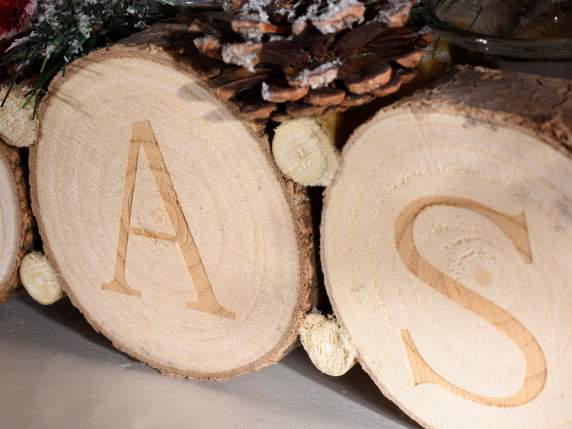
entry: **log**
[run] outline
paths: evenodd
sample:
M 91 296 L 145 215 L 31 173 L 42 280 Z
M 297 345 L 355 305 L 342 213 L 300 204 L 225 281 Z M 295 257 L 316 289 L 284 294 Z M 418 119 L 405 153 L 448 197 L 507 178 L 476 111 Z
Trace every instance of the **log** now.
M 306 190 L 285 179 L 275 169 L 268 142 L 260 129 L 239 119 L 238 112 L 213 95 L 193 61 L 193 53 L 185 53 L 184 26 L 159 25 L 111 47 L 88 55 L 67 67 L 65 77 L 58 77 L 51 85 L 40 112 L 42 126 L 38 145 L 31 150 L 30 177 L 33 204 L 46 254 L 60 278 L 65 292 L 96 330 L 111 339 L 117 348 L 164 373 L 198 379 L 226 379 L 253 372 L 278 360 L 293 347 L 302 318 L 315 302 L 315 275 L 311 218 Z
M 0 303 L 4 302 L 12 289 L 19 285 L 18 269 L 22 258 L 31 247 L 33 239 L 32 230 L 32 218 L 26 196 L 27 192 L 18 149 L 7 146 L 0 139 Z
M 276 164 L 282 173 L 296 182 L 305 186 L 327 186 L 333 178 L 339 165 L 339 152 L 336 146 L 336 128 L 338 124 L 338 115 L 330 114 L 323 117 L 313 118 L 300 118 L 288 120 L 280 124 L 276 129 L 272 144 L 272 151 Z
M 572 368 L 569 363 L 572 355 L 572 283 L 572 84 L 568 81 L 485 70 L 462 69 L 449 80 L 383 110 L 356 131 L 344 149 L 340 169 L 326 193 L 321 229 L 321 257 L 327 289 L 337 320 L 353 342 L 359 361 L 383 393 L 425 428 L 556 428 L 572 420 Z

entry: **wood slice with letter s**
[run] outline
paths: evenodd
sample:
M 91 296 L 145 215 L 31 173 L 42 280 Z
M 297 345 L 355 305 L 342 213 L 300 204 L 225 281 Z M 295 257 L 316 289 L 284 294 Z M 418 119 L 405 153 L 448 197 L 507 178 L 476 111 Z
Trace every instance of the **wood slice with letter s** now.
M 33 236 L 31 231 L 32 223 L 32 218 L 27 200 L 27 193 L 24 176 L 20 162 L 21 158 L 17 148 L 11 147 L 0 141 L 0 303 L 4 302 L 9 292 L 18 285 L 19 281 L 18 271 L 21 260 L 24 255 L 32 246 Z
M 312 236 L 308 199 L 303 189 L 283 180 L 272 163 L 268 143 L 206 89 L 190 58 L 175 55 L 179 27 L 160 25 L 106 50 L 98 51 L 74 63 L 52 85 L 41 112 L 41 136 L 31 156 L 31 178 L 34 208 L 47 254 L 63 281 L 67 294 L 95 328 L 110 338 L 119 349 L 166 373 L 204 379 L 223 379 L 247 373 L 277 361 L 292 347 L 302 317 L 312 304 L 314 283 Z
M 344 150 L 340 169 L 327 193 L 322 222 L 322 260 L 328 293 L 339 321 L 350 335 L 361 363 L 382 391 L 426 428 L 562 429 L 572 427 L 572 153 L 572 85 L 567 81 L 481 70 L 462 69 L 447 82 L 384 110 L 356 132 Z

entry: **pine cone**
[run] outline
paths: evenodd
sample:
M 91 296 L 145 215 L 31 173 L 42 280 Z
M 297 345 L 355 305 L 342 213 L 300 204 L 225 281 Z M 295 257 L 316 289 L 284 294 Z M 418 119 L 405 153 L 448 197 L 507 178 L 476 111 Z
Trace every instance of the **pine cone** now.
M 431 42 L 431 33 L 405 27 L 414 0 L 225 0 L 224 7 L 226 13 L 196 25 L 201 27 L 200 36 L 194 39 L 194 44 L 200 53 L 223 65 L 221 73 L 208 81 L 219 97 L 235 102 L 248 120 L 266 119 L 281 120 L 294 117 L 319 115 L 330 109 L 342 110 L 369 102 L 375 97 L 387 96 L 398 91 L 402 85 L 415 77 L 415 68 L 422 59 L 423 49 Z

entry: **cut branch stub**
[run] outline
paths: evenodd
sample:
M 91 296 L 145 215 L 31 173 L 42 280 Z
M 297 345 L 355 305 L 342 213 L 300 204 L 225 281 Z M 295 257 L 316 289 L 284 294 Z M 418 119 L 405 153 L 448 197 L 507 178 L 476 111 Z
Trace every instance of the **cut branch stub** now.
M 325 316 L 316 312 L 312 312 L 307 315 L 299 331 L 300 338 L 302 345 L 309 356 L 313 364 L 322 372 L 331 376 L 341 376 L 348 372 L 356 363 L 356 353 L 346 332 L 339 326 L 334 318 Z
M 18 269 L 22 258 L 32 245 L 32 218 L 27 201 L 27 192 L 20 161 L 20 156 L 17 149 L 8 146 L 0 141 L 0 265 L 0 304 L 4 301 L 11 290 L 19 284 Z
M 203 379 L 224 379 L 256 370 L 279 360 L 294 344 L 300 322 L 314 301 L 314 273 L 311 222 L 307 195 L 301 187 L 284 180 L 273 164 L 268 143 L 260 134 L 261 130 L 236 118 L 237 111 L 217 99 L 187 63 L 163 50 L 165 38 L 179 26 L 160 25 L 110 48 L 92 54 L 68 66 L 65 77 L 56 78 L 41 108 L 42 128 L 38 146 L 31 153 L 31 179 L 33 204 L 47 256 L 61 278 L 65 292 L 96 329 L 109 337 L 118 348 L 165 373 Z
M 30 296 L 37 302 L 43 305 L 51 305 L 65 297 L 62 287 L 57 274 L 46 257 L 40 252 L 34 251 L 26 255 L 22 260 L 19 271 L 22 284 Z
M 287 120 L 277 127 L 272 143 L 272 149 L 275 162 L 282 173 L 296 182 L 306 186 L 327 186 L 333 178 L 339 166 L 339 153 L 335 146 L 335 129 L 337 122 L 336 117 L 332 120 L 324 121 L 312 118 L 303 118 Z
M 572 263 L 572 187 L 572 85 L 569 81 L 483 70 L 462 69 L 448 81 L 383 110 L 355 132 L 344 150 L 341 166 L 326 193 L 321 229 L 321 257 L 327 291 L 337 319 L 354 344 L 360 362 L 384 393 L 424 427 L 442 429 L 500 427 L 508 429 L 555 428 L 572 419 L 572 368 L 568 362 L 572 353 L 570 304 L 572 300 Z

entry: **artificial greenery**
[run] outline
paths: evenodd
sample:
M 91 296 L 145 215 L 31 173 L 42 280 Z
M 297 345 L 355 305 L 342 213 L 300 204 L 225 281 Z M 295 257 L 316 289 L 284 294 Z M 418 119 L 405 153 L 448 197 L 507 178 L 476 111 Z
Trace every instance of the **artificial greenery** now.
M 142 29 L 152 22 L 171 16 L 173 9 L 151 0 L 40 0 L 37 12 L 31 23 L 29 32 L 16 39 L 8 50 L 0 59 L 0 69 L 7 78 L 7 84 L 11 87 L 15 82 L 25 79 L 33 79 L 33 86 L 27 97 L 27 102 L 38 102 L 47 85 L 58 72 L 65 72 L 65 66 L 73 60 L 95 48 L 126 36 Z

